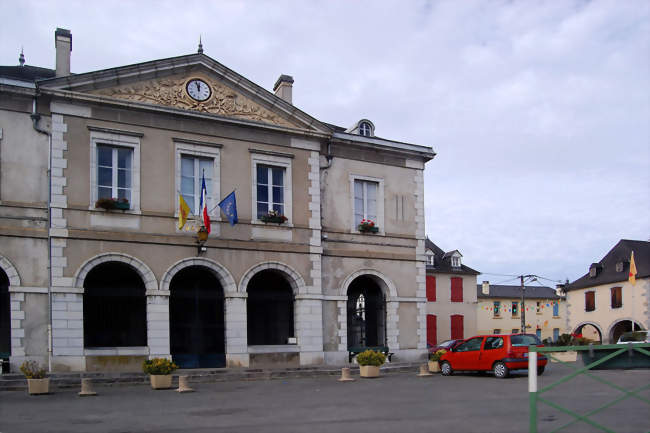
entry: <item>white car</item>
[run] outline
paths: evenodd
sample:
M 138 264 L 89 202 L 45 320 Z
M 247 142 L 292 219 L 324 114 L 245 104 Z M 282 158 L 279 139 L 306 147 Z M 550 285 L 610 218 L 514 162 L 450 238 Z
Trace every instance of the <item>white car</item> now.
M 627 332 L 623 333 L 617 342 L 617 344 L 640 343 L 650 343 L 650 333 L 646 330 L 639 331 L 635 331 Z

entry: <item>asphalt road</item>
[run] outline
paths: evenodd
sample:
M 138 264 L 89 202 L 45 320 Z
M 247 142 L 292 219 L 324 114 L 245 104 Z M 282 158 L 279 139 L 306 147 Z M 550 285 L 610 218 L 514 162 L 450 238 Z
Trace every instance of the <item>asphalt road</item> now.
M 376 379 L 359 379 L 343 384 L 330 377 L 259 381 L 244 381 L 191 384 L 197 392 L 180 394 L 172 390 L 155 391 L 143 385 L 95 387 L 99 396 L 79 398 L 75 389 L 60 390 L 46 396 L 29 396 L 23 391 L 0 391 L 0 433 L 38 432 L 238 432 L 299 432 L 320 433 L 341 432 L 406 433 L 410 432 L 497 433 L 526 433 L 529 425 L 529 406 L 527 377 L 524 372 L 506 380 L 472 373 L 420 378 L 413 374 L 392 374 Z M 602 405 L 623 394 L 587 377 L 581 377 L 544 394 L 548 399 L 583 413 Z M 594 418 L 615 432 L 650 432 L 649 404 L 633 398 L 619 402 Z M 650 370 L 594 371 L 596 376 L 629 389 L 650 385 Z M 568 416 L 541 403 L 538 410 L 538 432 L 548 432 L 569 420 Z M 540 388 L 559 379 L 568 373 L 567 367 L 551 364 L 540 380 Z M 562 431 L 573 433 L 598 431 L 586 424 L 575 424 Z M 639 394 L 649 401 L 650 389 Z

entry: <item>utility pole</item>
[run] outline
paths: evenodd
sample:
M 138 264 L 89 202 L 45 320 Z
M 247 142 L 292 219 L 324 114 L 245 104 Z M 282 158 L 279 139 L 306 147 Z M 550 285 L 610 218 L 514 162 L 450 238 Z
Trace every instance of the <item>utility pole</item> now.
M 525 309 L 525 292 L 524 281 L 524 277 L 522 274 L 520 277 L 521 299 L 521 306 L 520 304 L 521 312 L 521 333 L 525 333 L 526 331 Z

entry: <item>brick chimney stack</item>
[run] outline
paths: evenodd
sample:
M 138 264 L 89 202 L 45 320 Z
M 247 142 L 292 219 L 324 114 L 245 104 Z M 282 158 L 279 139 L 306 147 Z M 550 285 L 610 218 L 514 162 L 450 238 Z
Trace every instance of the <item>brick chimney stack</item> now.
M 72 46 L 72 36 L 70 30 L 59 28 L 57 28 L 55 32 L 56 63 L 56 77 L 66 76 L 70 75 L 70 62 Z

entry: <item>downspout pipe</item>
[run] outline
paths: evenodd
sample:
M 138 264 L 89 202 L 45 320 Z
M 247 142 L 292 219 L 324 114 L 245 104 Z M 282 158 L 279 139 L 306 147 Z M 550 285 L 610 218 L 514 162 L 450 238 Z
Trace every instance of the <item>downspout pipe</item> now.
M 30 117 L 33 123 L 33 129 L 39 133 L 46 135 L 48 138 L 48 161 L 47 172 L 48 184 L 47 207 L 47 237 L 48 259 L 48 336 L 48 371 L 52 372 L 52 358 L 53 346 L 52 323 L 52 294 L 51 290 L 52 284 L 52 272 L 51 261 L 52 263 L 51 250 L 52 246 L 51 231 L 52 226 L 51 221 L 51 189 L 52 143 L 52 139 L 51 132 L 40 127 L 39 123 L 41 116 L 37 111 L 38 86 L 33 99 L 32 110 Z

